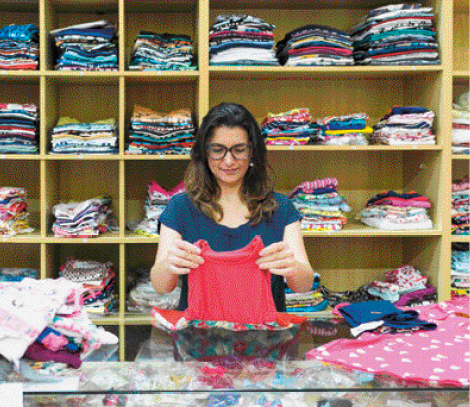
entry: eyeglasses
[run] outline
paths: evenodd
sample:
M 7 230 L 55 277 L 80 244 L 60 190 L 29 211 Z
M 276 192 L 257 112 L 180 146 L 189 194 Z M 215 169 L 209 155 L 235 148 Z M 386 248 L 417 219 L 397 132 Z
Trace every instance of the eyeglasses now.
M 249 158 L 251 150 L 251 145 L 245 143 L 237 144 L 229 148 L 223 145 L 219 144 L 212 143 L 207 146 L 207 153 L 210 158 L 214 160 L 222 160 L 226 155 L 229 151 L 236 160 L 245 160 Z

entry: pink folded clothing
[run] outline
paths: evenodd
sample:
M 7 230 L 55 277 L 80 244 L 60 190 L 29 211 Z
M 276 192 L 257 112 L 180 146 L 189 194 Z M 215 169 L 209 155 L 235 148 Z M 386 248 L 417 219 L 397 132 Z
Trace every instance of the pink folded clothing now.
M 338 187 L 338 180 L 335 178 L 325 178 L 323 179 L 319 179 L 312 181 L 306 181 L 295 187 L 293 191 L 289 195 L 288 197 L 291 198 L 300 190 L 306 193 L 312 193 L 316 189 L 330 187 Z

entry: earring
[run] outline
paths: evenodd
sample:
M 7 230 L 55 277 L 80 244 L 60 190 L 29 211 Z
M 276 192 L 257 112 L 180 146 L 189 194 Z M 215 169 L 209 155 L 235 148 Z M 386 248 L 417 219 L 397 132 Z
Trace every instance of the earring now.
M 250 162 L 249 165 L 250 167 L 254 167 L 254 163 L 252 162 Z

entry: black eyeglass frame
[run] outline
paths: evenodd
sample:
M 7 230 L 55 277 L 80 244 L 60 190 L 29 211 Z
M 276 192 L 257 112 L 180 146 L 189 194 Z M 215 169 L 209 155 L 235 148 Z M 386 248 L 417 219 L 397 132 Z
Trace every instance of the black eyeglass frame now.
M 233 146 L 229 148 L 221 144 L 216 143 L 212 143 L 207 145 L 206 150 L 208 157 L 214 160 L 219 161 L 224 159 L 229 151 L 234 159 L 239 161 L 249 159 L 252 148 L 251 144 L 247 143 L 241 143 L 234 145 Z M 234 152 L 236 148 L 240 148 L 242 146 L 246 147 L 248 148 L 248 152 L 247 157 L 239 158 L 236 156 Z M 223 149 L 224 151 L 223 155 L 219 158 L 215 158 L 211 156 L 211 147 L 215 147 Z

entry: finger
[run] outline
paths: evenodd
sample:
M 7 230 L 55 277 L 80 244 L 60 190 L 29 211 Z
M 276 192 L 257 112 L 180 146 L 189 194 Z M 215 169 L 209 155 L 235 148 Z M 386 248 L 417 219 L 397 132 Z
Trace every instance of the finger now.
M 200 265 L 198 263 L 194 262 L 188 260 L 183 257 L 181 257 L 170 255 L 168 258 L 168 263 L 177 267 L 194 268 L 196 268 Z
M 284 251 L 273 254 L 268 256 L 264 256 L 256 261 L 258 265 L 264 264 L 270 262 L 276 261 L 293 258 L 293 253 L 289 251 L 284 250 Z
M 281 259 L 283 260 L 271 261 L 273 262 L 262 263 L 259 267 L 262 269 L 271 269 L 280 268 L 278 269 L 287 268 L 291 268 L 293 265 L 293 261 L 292 261 L 288 259 Z
M 275 269 L 271 269 L 268 271 L 272 274 L 281 275 L 285 277 L 289 277 L 293 275 L 294 273 L 294 269 L 292 268 L 285 268 L 279 269 L 273 268 Z
M 199 254 L 201 253 L 201 249 L 195 245 L 183 240 L 176 240 L 175 242 L 175 246 L 180 249 L 186 251 L 191 252 L 189 253 Z
M 286 246 L 285 242 L 276 242 L 262 249 L 259 253 L 260 256 L 266 256 L 281 250 L 283 250 L 287 247 Z
M 173 265 L 169 265 L 169 267 L 170 271 L 174 274 L 182 275 L 187 274 L 192 270 L 188 268 L 183 268 L 177 267 Z
M 178 247 L 176 249 L 174 248 L 168 252 L 176 257 L 180 257 L 192 262 L 199 264 L 205 263 L 204 262 L 204 258 L 201 256 L 196 255 L 198 254 L 193 254 L 190 250 L 186 250 L 186 246 L 182 248 Z

